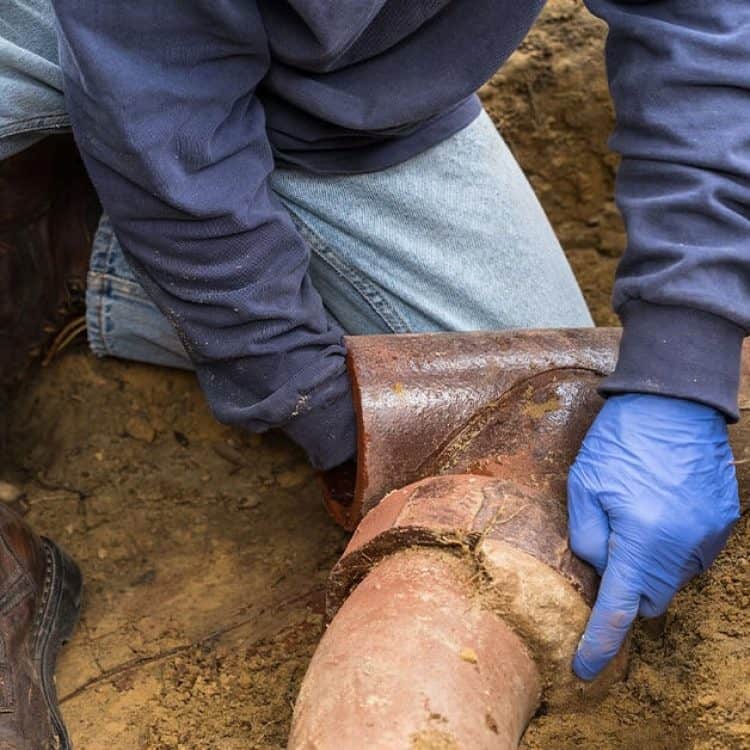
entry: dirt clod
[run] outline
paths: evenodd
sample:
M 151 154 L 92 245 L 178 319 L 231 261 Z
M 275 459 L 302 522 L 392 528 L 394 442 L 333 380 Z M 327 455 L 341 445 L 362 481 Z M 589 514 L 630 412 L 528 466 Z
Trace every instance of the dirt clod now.
M 126 423 L 126 434 L 135 439 L 147 443 L 152 443 L 156 436 L 156 432 L 153 426 L 143 419 L 139 417 L 130 417 Z
M 411 739 L 411 750 L 461 750 L 455 739 L 447 732 L 431 729 L 414 735 Z

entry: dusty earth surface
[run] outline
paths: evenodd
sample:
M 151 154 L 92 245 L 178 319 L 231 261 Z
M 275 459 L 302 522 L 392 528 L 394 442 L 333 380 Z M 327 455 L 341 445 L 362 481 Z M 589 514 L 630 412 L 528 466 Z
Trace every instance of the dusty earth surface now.
M 347 538 L 324 515 L 314 477 L 296 450 L 277 436 L 247 437 L 214 423 L 190 374 L 91 358 L 81 347 L 57 359 L 13 403 L 11 452 L 0 461 L 0 479 L 11 480 L 25 492 L 20 505 L 36 528 L 60 541 L 80 561 L 87 583 L 84 613 L 78 633 L 62 656 L 57 682 L 77 750 L 204 750 L 274 749 L 284 747 L 296 690 L 322 629 L 323 585 Z M 629 677 L 600 705 L 577 714 L 537 716 L 526 734 L 524 749 L 703 750 L 750 747 L 750 652 L 748 525 L 746 517 L 714 569 L 681 593 L 665 620 L 636 629 Z M 624 237 L 611 197 L 615 160 L 605 149 L 612 116 L 603 76 L 602 29 L 574 0 L 553 1 L 522 48 L 482 92 L 483 100 L 533 181 L 557 229 L 600 325 L 614 322 L 608 304 L 612 274 Z

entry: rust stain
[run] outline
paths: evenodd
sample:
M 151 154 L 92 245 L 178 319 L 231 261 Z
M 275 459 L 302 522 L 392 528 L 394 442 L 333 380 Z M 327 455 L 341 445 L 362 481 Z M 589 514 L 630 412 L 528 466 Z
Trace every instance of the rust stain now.
M 533 419 L 537 420 L 540 419 L 550 412 L 557 411 L 561 406 L 559 398 L 555 396 L 541 403 L 530 401 L 525 404 L 523 409 L 524 413 Z

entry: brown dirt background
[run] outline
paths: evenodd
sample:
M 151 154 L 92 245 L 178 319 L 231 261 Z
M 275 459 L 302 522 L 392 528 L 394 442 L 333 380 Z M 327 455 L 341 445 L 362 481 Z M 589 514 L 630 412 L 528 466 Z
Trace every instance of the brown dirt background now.
M 326 575 L 345 544 L 346 537 L 326 519 L 313 476 L 296 450 L 277 436 L 244 436 L 214 423 L 191 375 L 113 361 L 96 361 L 80 349 L 56 361 L 18 398 L 13 406 L 11 455 L 0 465 L 0 477 L 21 485 L 28 518 L 42 532 L 60 541 L 80 561 L 87 581 L 85 608 L 78 634 L 62 656 L 57 682 L 77 750 L 270 750 L 284 747 L 295 695 L 322 628 L 322 596 Z M 526 734 L 523 749 L 706 750 L 750 747 L 750 647 L 748 529 L 746 517 L 714 569 L 680 594 L 665 620 L 635 629 L 629 677 L 600 705 L 575 714 L 537 716 Z M 574 0 L 551 1 L 526 43 L 481 93 L 485 104 L 528 173 L 558 232 L 599 324 L 614 323 L 609 303 L 612 274 L 625 239 L 611 196 L 616 159 L 605 149 L 613 118 L 603 75 L 603 28 Z

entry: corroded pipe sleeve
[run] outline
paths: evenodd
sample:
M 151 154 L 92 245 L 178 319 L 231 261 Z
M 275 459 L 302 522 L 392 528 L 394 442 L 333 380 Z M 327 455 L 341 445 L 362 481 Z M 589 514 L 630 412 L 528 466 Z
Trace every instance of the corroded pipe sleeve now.
M 347 337 L 348 364 L 354 390 L 359 440 L 357 465 L 344 466 L 324 477 L 324 492 L 327 508 L 336 521 L 349 530 L 389 492 L 430 475 L 467 472 L 492 476 L 507 476 L 514 463 L 519 473 L 564 476 L 587 429 L 602 403 L 595 390 L 601 378 L 613 371 L 621 329 L 593 328 L 576 330 L 519 331 Z M 745 343 L 739 398 L 741 408 L 750 407 L 750 343 Z M 744 435 L 740 452 L 746 456 Z
M 443 551 L 415 548 L 385 558 L 354 589 L 327 630 L 313 658 L 296 705 L 289 750 L 394 750 L 398 748 L 417 750 L 459 749 L 484 750 L 514 750 L 539 701 L 540 678 L 534 661 L 521 641 L 494 612 L 484 607 L 471 579 L 475 572 L 461 560 Z
M 348 337 L 348 364 L 354 391 L 359 440 L 356 484 L 345 468 L 330 475 L 326 490 L 326 505 L 336 520 L 350 530 L 387 492 L 433 474 L 464 471 L 491 473 L 470 465 L 472 456 L 486 456 L 490 443 L 512 451 L 532 423 L 538 422 L 551 433 L 555 449 L 565 449 L 581 437 L 602 402 L 595 392 L 599 378 L 613 369 L 620 329 L 584 329 L 580 330 L 458 333 Z M 512 412 L 513 425 L 504 429 L 494 429 L 510 423 L 508 412 Z M 478 432 L 484 433 L 480 443 L 475 439 Z M 575 425 L 563 424 L 572 419 Z
M 602 403 L 595 386 L 614 366 L 619 330 L 589 330 L 355 338 L 348 341 L 359 420 L 359 449 L 356 491 L 345 467 L 329 478 L 328 507 L 345 526 L 360 524 L 328 580 L 327 607 L 331 623 L 312 662 L 297 703 L 290 747 L 324 750 L 355 748 L 515 748 L 542 690 L 549 711 L 597 697 L 625 671 L 627 647 L 593 683 L 581 684 L 569 666 L 597 592 L 596 572 L 572 554 L 567 537 L 566 476 L 580 442 Z

